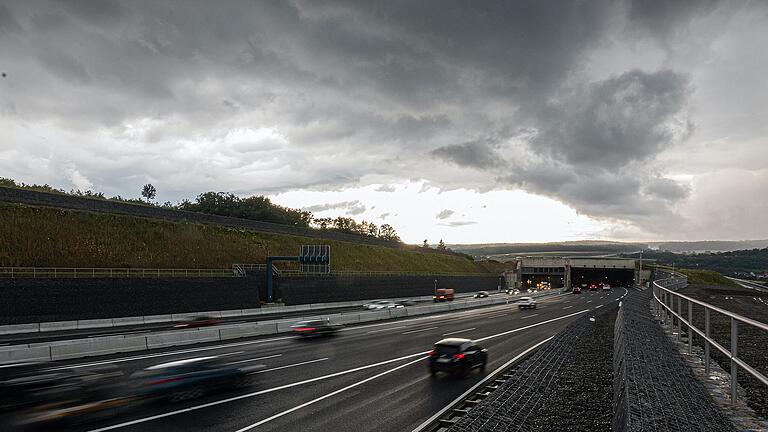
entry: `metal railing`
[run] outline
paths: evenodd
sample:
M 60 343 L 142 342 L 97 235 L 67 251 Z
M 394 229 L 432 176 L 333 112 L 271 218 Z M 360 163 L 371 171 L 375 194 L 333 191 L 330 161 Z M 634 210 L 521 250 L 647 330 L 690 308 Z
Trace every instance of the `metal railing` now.
M 148 278 L 171 277 L 232 277 L 236 276 L 232 269 L 223 268 L 219 269 L 179 269 L 157 268 L 53 268 L 31 267 L 0 267 L 0 278 Z
M 302 272 L 298 270 L 283 270 L 279 271 L 279 276 L 317 276 L 321 277 L 334 276 L 346 276 L 350 277 L 373 276 L 444 276 L 471 276 L 475 277 L 480 276 L 499 278 L 499 275 L 491 273 L 462 273 L 440 272 L 406 271 L 332 271 L 328 273 L 312 273 Z
M 653 282 L 654 311 L 656 315 L 661 318 L 664 325 L 673 326 L 677 322 L 677 341 L 681 342 L 681 332 L 684 325 L 687 330 L 688 336 L 688 351 L 692 354 L 693 346 L 693 335 L 696 334 L 704 340 L 704 352 L 705 374 L 710 375 L 710 352 L 712 346 L 730 359 L 730 380 L 731 400 L 734 404 L 737 399 L 737 382 L 738 368 L 743 369 L 763 384 L 768 386 L 768 378 L 738 357 L 739 323 L 755 327 L 768 333 L 768 324 L 751 319 L 673 291 L 687 285 L 687 277 L 679 273 L 672 273 L 672 277 Z M 710 337 L 710 318 L 712 311 L 730 318 L 730 351 Z M 693 323 L 693 304 L 702 306 L 704 310 L 704 330 L 697 328 Z M 687 303 L 687 319 L 683 318 L 682 305 L 683 298 Z M 677 311 L 673 310 L 676 302 Z

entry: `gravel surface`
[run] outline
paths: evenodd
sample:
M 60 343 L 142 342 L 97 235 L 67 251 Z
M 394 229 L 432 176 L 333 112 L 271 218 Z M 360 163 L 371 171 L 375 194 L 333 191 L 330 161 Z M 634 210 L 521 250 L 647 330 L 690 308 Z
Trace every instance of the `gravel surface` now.
M 625 299 L 622 307 L 623 323 L 619 337 L 623 338 L 624 366 L 624 407 L 619 406 L 617 412 L 625 409 L 624 428 L 617 427 L 613 429 L 635 432 L 644 431 L 736 431 L 731 422 L 719 409 L 703 385 L 697 379 L 676 348 L 664 333 L 660 325 L 652 319 L 649 307 L 651 295 L 649 290 L 641 292 L 633 290 Z
M 752 290 L 719 286 L 690 285 L 679 292 L 716 306 L 764 323 L 768 323 L 768 296 Z M 764 375 L 768 375 L 768 333 L 742 323 L 739 330 L 738 356 Z M 768 420 L 768 388 L 746 372 L 739 370 L 738 382 L 747 393 L 747 404 L 761 417 Z M 721 315 L 711 313 L 711 336 L 719 343 L 730 350 L 730 319 Z M 731 371 L 729 358 L 712 348 L 712 357 L 725 371 Z M 694 305 L 693 310 L 694 325 L 700 329 L 704 329 L 704 312 L 702 307 Z M 702 338 L 694 337 L 694 344 L 703 348 Z M 687 314 L 687 301 L 682 301 L 683 313 Z
M 603 431 L 611 429 L 613 395 L 613 366 L 614 324 L 617 308 L 614 304 L 576 320 L 532 356 L 520 364 L 513 376 L 479 405 L 456 423 L 450 431 Z

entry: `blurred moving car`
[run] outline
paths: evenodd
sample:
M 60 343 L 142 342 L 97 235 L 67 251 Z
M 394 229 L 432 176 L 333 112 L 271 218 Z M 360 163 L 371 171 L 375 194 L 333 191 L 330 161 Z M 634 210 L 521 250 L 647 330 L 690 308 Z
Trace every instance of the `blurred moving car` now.
M 197 316 L 188 319 L 186 321 L 175 323 L 172 328 L 182 329 L 187 328 L 196 328 L 201 327 L 212 326 L 218 324 L 219 320 L 215 318 L 207 316 Z
M 331 323 L 329 319 L 325 319 L 307 320 L 298 322 L 290 327 L 294 334 L 304 337 L 330 335 L 335 333 L 343 327 L 342 325 Z
M 429 354 L 429 371 L 433 376 L 442 371 L 452 374 L 458 374 L 464 376 L 468 375 L 471 370 L 479 367 L 481 371 L 485 369 L 487 362 L 487 350 L 478 345 L 473 340 L 458 338 L 447 338 L 435 343 L 433 349 Z
M 575 294 L 581 294 L 581 287 L 577 286 L 574 286 L 572 290 L 572 293 Z
M 486 291 L 480 291 L 473 296 L 475 298 L 484 298 L 489 297 L 489 293 Z
M 107 418 L 127 409 L 134 398 L 126 390 L 123 373 L 113 366 L 103 365 L 80 369 L 64 369 L 54 370 L 44 363 L 28 363 L 1 369 L 0 378 L 0 414 L 7 418 L 6 427 L 14 428 L 57 429 Z
M 610 291 L 611 289 L 611 285 L 607 283 L 604 283 L 602 286 L 602 290 L 606 291 Z
M 517 302 L 519 309 L 536 309 L 536 300 L 531 297 L 521 297 Z
M 225 364 L 221 359 L 215 356 L 209 356 L 175 361 L 152 366 L 130 375 L 135 395 L 143 401 L 159 401 L 177 402 L 197 398 L 211 391 L 228 388 L 237 388 L 251 385 L 252 376 L 262 365 L 239 367 Z
M 404 307 L 403 305 L 389 300 L 384 300 L 380 301 L 376 301 L 363 306 L 368 310 L 378 310 L 396 308 L 400 308 Z
M 510 289 L 506 289 L 505 292 L 507 294 L 515 295 L 520 293 L 520 290 L 516 289 L 514 289 L 508 288 Z
M 433 302 L 437 302 L 452 301 L 454 300 L 454 289 L 448 288 L 440 288 L 435 290 L 435 294 L 433 296 Z

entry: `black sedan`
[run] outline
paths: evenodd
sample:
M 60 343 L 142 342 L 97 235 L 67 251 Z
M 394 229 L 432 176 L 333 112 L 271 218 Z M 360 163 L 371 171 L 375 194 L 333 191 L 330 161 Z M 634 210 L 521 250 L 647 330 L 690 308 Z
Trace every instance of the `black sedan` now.
M 225 363 L 219 358 L 212 356 L 181 360 L 152 366 L 131 375 L 136 397 L 145 401 L 165 400 L 171 402 L 176 402 L 199 397 L 209 392 L 222 389 L 244 387 L 252 383 L 252 374 L 263 366 L 236 367 Z
M 343 326 L 339 324 L 332 324 L 329 319 L 317 319 L 315 320 L 311 320 L 301 321 L 291 326 L 293 333 L 301 337 L 320 336 L 332 335 L 342 328 Z
M 429 354 L 429 371 L 433 376 L 440 372 L 465 376 L 474 368 L 479 368 L 481 371 L 485 370 L 487 362 L 487 350 L 483 348 L 471 340 L 459 338 L 448 338 L 440 341 L 435 344 L 433 349 Z

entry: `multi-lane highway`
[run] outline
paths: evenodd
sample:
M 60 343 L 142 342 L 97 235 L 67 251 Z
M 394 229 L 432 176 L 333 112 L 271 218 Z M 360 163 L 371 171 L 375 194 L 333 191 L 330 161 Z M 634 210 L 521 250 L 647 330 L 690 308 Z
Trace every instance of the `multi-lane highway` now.
M 87 368 L 93 365 L 111 364 L 128 373 L 159 363 L 203 356 L 219 356 L 229 363 L 241 365 L 262 365 L 251 388 L 214 394 L 183 403 L 144 406 L 103 422 L 86 426 L 84 430 L 101 431 L 247 431 L 399 431 L 412 430 L 499 366 L 530 347 L 552 336 L 577 317 L 616 300 L 627 292 L 624 288 L 609 292 L 601 291 L 559 295 L 541 299 L 537 309 L 521 311 L 513 304 L 349 327 L 333 337 L 303 340 L 285 335 L 126 356 L 114 356 L 61 363 L 60 367 Z M 447 336 L 473 338 L 489 351 L 488 369 L 485 373 L 475 372 L 465 379 L 440 376 L 432 378 L 427 371 L 425 357 L 434 342 Z

